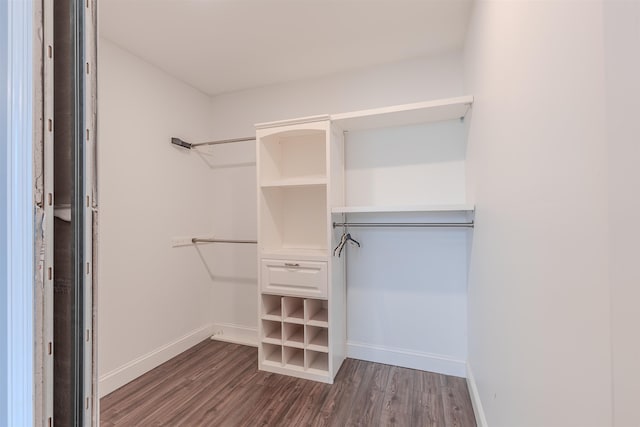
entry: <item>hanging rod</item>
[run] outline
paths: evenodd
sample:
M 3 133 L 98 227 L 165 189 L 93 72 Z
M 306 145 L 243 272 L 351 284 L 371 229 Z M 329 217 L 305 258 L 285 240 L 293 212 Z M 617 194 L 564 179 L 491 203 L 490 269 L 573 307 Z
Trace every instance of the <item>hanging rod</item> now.
M 333 228 L 340 227 L 388 227 L 407 228 L 411 227 L 440 228 L 474 228 L 474 221 L 466 223 L 369 223 L 355 223 L 351 222 L 345 223 L 341 223 L 333 222 Z
M 215 145 L 231 143 L 239 142 L 254 141 L 257 139 L 254 137 L 248 137 L 229 139 L 198 143 L 191 143 L 181 140 L 180 138 L 172 137 L 171 139 L 171 143 L 177 146 L 188 149 L 192 149 L 201 146 Z
M 192 238 L 192 243 L 225 243 L 252 244 L 257 244 L 257 241 L 253 240 L 230 240 L 226 239 L 204 238 Z

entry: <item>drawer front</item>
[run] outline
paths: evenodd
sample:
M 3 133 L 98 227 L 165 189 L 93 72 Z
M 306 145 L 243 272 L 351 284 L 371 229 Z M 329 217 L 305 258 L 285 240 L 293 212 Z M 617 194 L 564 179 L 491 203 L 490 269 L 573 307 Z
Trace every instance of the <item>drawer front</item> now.
M 293 261 L 263 259 L 261 262 L 261 283 L 262 291 L 285 295 L 298 296 L 327 297 L 327 262 Z

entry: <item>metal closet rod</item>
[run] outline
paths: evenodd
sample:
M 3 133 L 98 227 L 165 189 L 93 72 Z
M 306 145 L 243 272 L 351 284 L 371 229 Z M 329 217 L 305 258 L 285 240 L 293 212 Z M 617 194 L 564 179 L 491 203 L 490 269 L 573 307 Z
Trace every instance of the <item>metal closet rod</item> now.
M 413 227 L 436 228 L 474 228 L 474 222 L 460 223 L 388 223 L 356 223 L 352 222 L 342 223 L 333 222 L 333 228 L 340 227 L 387 227 L 406 228 Z
M 204 238 L 192 238 L 192 243 L 222 243 L 253 244 L 257 244 L 257 241 L 253 240 L 234 240 L 226 239 Z
M 183 140 L 179 138 L 173 137 L 171 139 L 171 143 L 180 147 L 188 149 L 192 149 L 201 146 L 215 145 L 231 143 L 239 142 L 254 141 L 257 139 L 254 137 L 248 137 L 228 139 L 198 143 L 190 143 Z

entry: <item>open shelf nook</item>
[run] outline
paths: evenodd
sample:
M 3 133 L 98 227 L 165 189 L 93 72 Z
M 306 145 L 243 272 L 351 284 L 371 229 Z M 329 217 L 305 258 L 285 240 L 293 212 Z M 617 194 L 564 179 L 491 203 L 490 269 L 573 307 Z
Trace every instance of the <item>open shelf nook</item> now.
M 327 328 L 328 326 L 328 305 L 327 301 L 319 300 L 307 300 L 307 324 L 309 325 Z
M 320 129 L 310 130 L 291 130 L 273 134 L 262 138 L 260 146 L 260 156 L 261 166 L 260 179 L 262 183 L 295 180 L 311 180 L 326 179 L 326 157 L 325 142 L 326 136 L 324 131 Z
M 262 364 L 280 367 L 282 364 L 282 349 L 281 345 L 277 345 L 264 343 L 261 345 L 262 353 Z
M 278 345 L 282 344 L 282 323 L 268 320 L 262 320 L 262 332 L 263 330 L 262 342 L 272 344 Z
M 262 297 L 262 318 L 266 320 L 275 320 L 279 321 L 282 320 L 282 316 L 281 301 L 282 297 L 276 295 L 272 295 L 264 294 Z

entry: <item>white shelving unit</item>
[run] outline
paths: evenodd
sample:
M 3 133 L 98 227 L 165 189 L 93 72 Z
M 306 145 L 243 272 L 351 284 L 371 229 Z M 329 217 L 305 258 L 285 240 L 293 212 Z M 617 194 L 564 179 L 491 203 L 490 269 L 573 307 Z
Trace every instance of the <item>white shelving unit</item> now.
M 342 156 L 342 134 L 333 132 L 328 116 L 257 125 L 258 205 L 258 232 L 260 332 L 259 355 L 259 368 L 263 370 L 331 383 L 345 358 L 346 317 L 344 280 L 333 280 L 335 266 L 330 260 L 333 231 L 331 227 L 331 201 L 338 200 L 343 203 L 342 183 L 336 175 L 332 160 Z M 338 267 L 338 275 L 343 271 Z
M 388 203 L 370 191 L 366 192 L 370 199 L 362 203 L 349 203 L 346 190 L 349 171 L 345 156 L 345 132 L 363 132 L 384 128 L 398 128 L 464 118 L 474 101 L 471 96 L 344 113 L 311 117 L 257 125 L 258 251 L 259 273 L 259 369 L 314 380 L 332 383 L 345 357 L 346 351 L 346 286 L 344 257 L 336 258 L 331 253 L 343 232 L 332 227 L 335 215 L 361 214 L 390 215 L 437 215 L 473 216 L 474 205 L 466 201 L 463 189 L 452 201 L 428 195 L 438 193 L 438 183 L 454 188 L 464 187 L 464 159 L 455 161 L 452 167 L 448 160 L 428 159 L 421 166 L 420 159 L 411 158 L 411 165 L 426 168 L 421 177 L 434 177 L 426 199 L 420 191 L 420 179 L 405 186 L 417 196 L 408 203 Z M 374 140 L 375 149 L 382 147 L 389 151 L 389 144 L 403 144 L 403 133 L 397 133 L 398 138 L 388 141 Z M 375 173 L 389 156 L 378 154 L 375 165 L 369 168 Z M 449 159 L 453 153 L 439 141 L 438 149 L 448 154 L 439 158 Z M 429 155 L 429 141 L 420 147 L 422 155 Z M 401 147 L 394 154 L 394 160 L 403 153 Z M 409 142 L 420 146 L 422 140 Z M 395 194 L 392 187 L 388 194 Z

